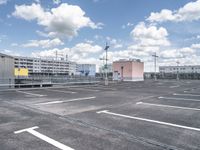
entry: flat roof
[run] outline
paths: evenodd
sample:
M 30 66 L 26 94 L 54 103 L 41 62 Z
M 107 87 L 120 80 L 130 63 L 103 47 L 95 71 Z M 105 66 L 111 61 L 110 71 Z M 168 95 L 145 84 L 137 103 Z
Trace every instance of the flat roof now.
M 125 59 L 121 59 L 116 61 L 115 61 L 112 63 L 117 62 L 137 62 L 144 63 L 140 61 L 142 60 L 138 59 L 127 59 L 129 60 Z
M 0 53 L 0 56 L 12 58 L 15 58 L 11 56 L 6 54 Z

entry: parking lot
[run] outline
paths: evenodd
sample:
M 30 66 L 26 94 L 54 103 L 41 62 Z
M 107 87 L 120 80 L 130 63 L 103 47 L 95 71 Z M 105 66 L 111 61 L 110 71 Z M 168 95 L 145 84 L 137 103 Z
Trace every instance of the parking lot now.
M 125 82 L 113 83 L 106 86 L 100 84 L 90 85 L 62 86 L 46 88 L 6 89 L 0 91 L 0 140 L 1 150 L 55 150 L 59 149 L 66 150 L 134 150 L 185 149 L 187 150 L 200 149 L 200 81 L 166 81 Z

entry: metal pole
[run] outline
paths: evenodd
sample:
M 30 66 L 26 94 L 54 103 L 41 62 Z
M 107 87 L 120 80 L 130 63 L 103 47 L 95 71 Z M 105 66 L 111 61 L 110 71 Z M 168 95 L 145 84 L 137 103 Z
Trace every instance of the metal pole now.
M 179 79 L 179 61 L 175 62 L 177 63 L 177 82 Z
M 105 85 L 108 85 L 108 80 L 107 67 L 107 63 L 108 57 L 107 59 L 107 54 L 109 47 L 106 42 L 105 52 L 106 50 L 106 60 L 105 73 Z
M 105 63 L 104 62 L 105 58 L 104 57 L 99 59 L 102 60 L 103 66 L 102 64 L 101 71 L 103 72 L 101 72 L 103 80 L 104 78 L 104 72 L 105 74 L 104 69 Z
M 155 66 L 154 71 L 154 80 L 156 81 L 157 80 L 156 71 L 157 66 L 155 65 L 157 65 L 156 62 L 156 61 L 158 57 L 156 54 L 156 51 L 154 55 L 151 56 L 154 57 L 154 68 Z
M 107 48 L 106 50 L 106 60 L 105 73 L 105 85 L 108 85 L 108 80 L 107 67 Z

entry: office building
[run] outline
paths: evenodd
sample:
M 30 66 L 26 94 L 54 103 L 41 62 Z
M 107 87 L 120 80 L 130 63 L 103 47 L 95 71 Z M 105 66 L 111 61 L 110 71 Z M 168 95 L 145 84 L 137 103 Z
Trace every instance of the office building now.
M 185 74 L 183 73 L 200 73 L 200 65 L 194 65 L 192 66 L 160 66 L 159 68 L 159 72 L 162 73 L 167 73 L 176 74 L 177 72 Z
M 25 57 L 19 56 L 15 56 L 15 60 L 14 64 L 15 68 L 27 68 L 28 70 L 29 75 L 56 75 L 74 75 L 76 72 L 76 63 L 65 60 L 46 59 L 40 58 Z
M 96 74 L 96 65 L 94 64 L 77 64 L 77 74 L 83 76 L 95 76 Z

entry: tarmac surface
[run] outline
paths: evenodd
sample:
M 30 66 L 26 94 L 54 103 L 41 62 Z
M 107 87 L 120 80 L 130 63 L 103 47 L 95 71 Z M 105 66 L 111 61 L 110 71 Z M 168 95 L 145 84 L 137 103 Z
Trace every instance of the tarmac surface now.
M 0 90 L 0 150 L 93 150 L 159 150 L 163 149 L 172 150 L 178 149 L 191 150 L 200 150 L 200 81 L 164 81 L 125 82 L 113 83 L 106 86 L 99 84 L 94 85 L 64 86 L 45 88 L 10 89 Z

